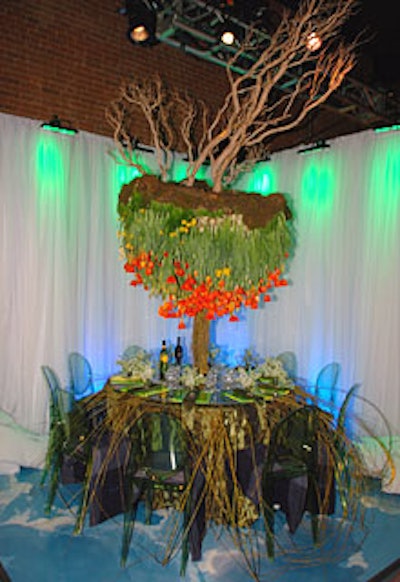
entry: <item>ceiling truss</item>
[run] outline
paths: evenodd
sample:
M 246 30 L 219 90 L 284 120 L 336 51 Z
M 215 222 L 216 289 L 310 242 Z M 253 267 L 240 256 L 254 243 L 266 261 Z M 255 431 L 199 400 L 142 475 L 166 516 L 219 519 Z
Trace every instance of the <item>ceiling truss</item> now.
M 274 19 L 278 18 L 283 5 L 276 0 L 270 0 L 268 4 L 255 0 L 246 0 L 246 14 L 251 13 L 254 18 L 252 22 L 244 18 L 243 10 L 239 7 L 233 8 L 226 3 L 216 0 L 173 0 L 163 2 L 157 1 L 157 37 L 159 41 L 217 65 L 226 66 L 236 47 L 223 44 L 220 40 L 220 26 L 226 20 L 235 26 L 244 39 L 251 27 L 254 49 L 251 53 L 243 53 L 235 64 L 235 71 L 239 73 L 245 71 L 269 43 L 268 29 L 272 29 Z M 330 109 L 353 120 L 361 129 L 399 122 L 400 105 L 394 95 L 368 85 L 348 75 L 342 85 L 326 105 Z M 283 79 L 277 89 L 287 92 L 301 74 L 300 70 Z

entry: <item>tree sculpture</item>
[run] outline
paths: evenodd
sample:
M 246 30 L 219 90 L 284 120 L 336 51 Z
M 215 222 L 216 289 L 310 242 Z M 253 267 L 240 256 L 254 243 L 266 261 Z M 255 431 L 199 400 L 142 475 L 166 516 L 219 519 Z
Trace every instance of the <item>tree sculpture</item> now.
M 231 320 L 237 319 L 236 311 L 243 307 L 257 308 L 261 296 L 268 302 L 270 287 L 287 283 L 281 276 L 281 266 L 291 249 L 291 239 L 286 221 L 290 214 L 283 196 L 277 193 L 267 197 L 224 191 L 239 175 L 265 156 L 271 138 L 300 124 L 311 111 L 322 105 L 340 85 L 355 63 L 355 43 L 345 44 L 340 37 L 341 28 L 354 9 L 355 0 L 303 0 L 296 14 L 283 13 L 280 23 L 261 51 L 256 49 L 252 32 L 227 64 L 229 90 L 219 110 L 213 114 L 205 104 L 184 93 L 172 90 L 158 77 L 124 83 L 117 100 L 109 108 L 107 116 L 114 129 L 114 138 L 124 161 L 138 169 L 142 176 L 123 188 L 120 194 L 119 210 L 122 229 L 122 239 L 127 259 L 126 270 L 134 274 L 132 285 L 142 285 L 165 300 L 158 313 L 165 317 L 178 317 L 182 328 L 186 316 L 195 318 L 193 334 L 193 352 L 195 364 L 202 372 L 207 369 L 209 323 L 212 319 L 228 314 Z M 143 115 L 148 124 L 162 180 L 147 175 L 145 167 L 136 159 L 132 137 L 136 114 Z M 175 151 L 185 152 L 188 162 L 184 184 L 167 184 Z M 199 171 L 207 161 L 210 165 L 211 189 L 195 182 Z M 250 66 L 241 74 L 236 73 L 238 61 L 246 53 Z M 322 47 L 316 52 L 308 42 L 317 36 L 322 40 Z

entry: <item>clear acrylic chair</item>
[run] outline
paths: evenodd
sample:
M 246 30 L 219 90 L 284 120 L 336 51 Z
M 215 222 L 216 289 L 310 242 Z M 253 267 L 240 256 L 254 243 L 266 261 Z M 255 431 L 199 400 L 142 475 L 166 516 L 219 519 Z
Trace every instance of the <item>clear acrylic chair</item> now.
M 70 377 L 70 384 L 75 400 L 79 400 L 94 393 L 95 393 L 95 388 L 92 369 L 91 365 L 87 358 L 78 352 L 71 352 L 68 357 L 68 365 Z
M 336 392 L 336 388 L 340 373 L 340 364 L 336 362 L 331 362 L 323 367 L 320 371 L 317 376 L 315 387 L 315 395 L 320 401 L 320 403 L 323 408 L 328 408 L 331 412 L 335 409 L 337 395 Z
M 143 495 L 145 501 L 145 520 L 147 524 L 151 523 L 153 504 L 153 498 L 155 490 L 173 491 L 183 493 L 188 482 L 190 472 L 186 436 L 179 419 L 165 413 L 157 413 L 153 412 L 143 416 L 131 435 L 132 443 L 132 448 L 130 456 L 131 474 L 127 476 L 128 484 L 127 507 L 124 514 L 124 528 L 121 558 L 121 565 L 125 566 L 135 523 L 138 504 Z M 189 526 L 191 503 L 190 495 L 187 495 L 182 508 L 181 555 L 181 576 L 185 573 L 189 550 Z M 154 450 L 151 435 L 155 431 L 161 440 L 160 447 Z
M 40 367 L 48 384 L 50 397 L 49 401 L 50 423 L 48 444 L 44 468 L 41 480 L 41 485 L 48 481 L 48 494 L 45 509 L 46 513 L 50 513 L 60 484 L 65 485 L 76 483 L 82 483 L 86 470 L 89 448 L 88 436 L 89 432 L 89 422 L 84 407 L 74 400 L 72 393 L 62 388 L 59 378 L 52 368 L 44 365 Z
M 298 374 L 297 369 L 297 359 L 295 353 L 290 351 L 286 351 L 279 354 L 279 355 L 275 358 L 281 362 L 283 368 L 291 379 L 294 380 L 296 379 Z

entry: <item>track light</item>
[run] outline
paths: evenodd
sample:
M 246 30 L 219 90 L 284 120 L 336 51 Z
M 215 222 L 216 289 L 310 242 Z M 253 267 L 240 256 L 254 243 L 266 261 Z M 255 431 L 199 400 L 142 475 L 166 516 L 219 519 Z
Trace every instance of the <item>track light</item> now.
M 330 144 L 329 144 L 324 140 L 322 139 L 317 141 L 313 144 L 299 150 L 298 151 L 299 154 L 306 154 L 328 148 L 330 148 Z
M 148 3 L 143 0 L 129 0 L 126 4 L 126 11 L 129 21 L 128 31 L 127 32 L 129 40 L 135 44 L 146 45 L 150 45 L 156 43 L 156 12 Z
M 67 122 L 63 122 L 59 119 L 57 115 L 54 115 L 49 122 L 45 122 L 41 124 L 41 128 L 45 130 L 50 131 L 67 135 L 74 135 L 78 133 L 78 130 L 70 126 Z
M 119 142 L 124 149 L 129 149 L 133 151 L 140 151 L 148 153 L 154 153 L 154 148 L 147 147 L 139 142 L 138 138 L 133 136 L 125 137 L 121 134 L 117 137 Z
M 399 131 L 400 129 L 400 124 L 394 124 L 390 126 L 384 126 L 375 128 L 374 131 L 377 133 L 381 133 L 393 131 Z

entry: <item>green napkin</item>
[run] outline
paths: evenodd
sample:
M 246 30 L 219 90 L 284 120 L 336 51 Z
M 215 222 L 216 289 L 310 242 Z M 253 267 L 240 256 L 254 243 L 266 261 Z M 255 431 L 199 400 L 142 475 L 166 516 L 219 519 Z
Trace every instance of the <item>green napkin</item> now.
M 111 385 L 128 385 L 131 387 L 136 387 L 134 386 L 140 387 L 144 386 L 144 385 L 143 381 L 133 378 L 125 376 L 119 375 L 113 375 L 115 376 L 111 376 L 110 381 L 109 379 Z
M 197 395 L 196 398 L 195 403 L 198 404 L 209 404 L 211 400 L 212 395 L 211 393 L 200 390 Z
M 186 393 L 187 392 L 182 389 L 178 389 L 171 392 L 168 397 L 168 401 L 174 403 L 182 403 Z
M 268 401 L 273 399 L 277 397 L 286 395 L 290 393 L 290 389 L 281 387 L 273 386 L 259 386 L 253 390 L 254 395 Z
M 250 395 L 238 390 L 235 390 L 231 391 L 223 391 L 222 395 L 228 399 L 241 403 L 250 403 L 254 401 L 254 398 Z
M 167 386 L 153 386 L 148 388 L 140 390 L 135 391 L 135 395 L 144 398 L 168 393 L 169 390 Z

